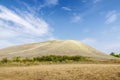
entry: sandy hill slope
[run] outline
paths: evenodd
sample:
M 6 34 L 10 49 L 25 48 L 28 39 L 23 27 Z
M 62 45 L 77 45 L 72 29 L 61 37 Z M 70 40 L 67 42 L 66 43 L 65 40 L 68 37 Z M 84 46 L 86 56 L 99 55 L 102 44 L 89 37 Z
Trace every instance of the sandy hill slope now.
M 4 58 L 5 57 L 9 58 L 18 56 L 25 57 L 43 56 L 44 55 L 67 55 L 72 56 L 77 55 L 90 57 L 97 58 L 108 59 L 112 58 L 112 57 L 101 52 L 93 48 L 78 41 L 70 40 L 51 40 L 53 41 L 49 41 L 36 43 L 27 44 L 16 46 L 5 48 L 0 50 L 0 58 Z

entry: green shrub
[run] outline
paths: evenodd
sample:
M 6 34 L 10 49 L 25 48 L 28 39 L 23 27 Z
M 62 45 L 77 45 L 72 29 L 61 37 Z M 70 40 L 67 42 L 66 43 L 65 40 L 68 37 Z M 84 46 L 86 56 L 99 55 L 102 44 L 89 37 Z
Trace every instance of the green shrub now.
M 84 61 L 88 60 L 88 58 L 80 56 L 59 56 L 53 55 L 49 55 L 49 56 L 35 57 L 34 56 L 33 61 L 48 61 L 57 62 L 70 61 L 68 60 L 77 61 Z
M 14 62 L 21 62 L 21 57 L 15 57 L 11 60 Z
M 23 58 L 21 62 L 25 62 L 23 63 L 28 62 L 33 62 L 33 59 L 27 58 L 28 57 L 24 58 Z
M 8 59 L 6 58 L 4 58 L 0 61 L 3 63 L 7 63 L 8 61 Z
M 15 64 L 19 62 L 22 63 L 27 63 L 25 64 L 29 63 L 32 64 L 30 63 L 43 62 L 72 62 L 85 61 L 90 61 L 90 58 L 86 57 L 78 56 L 70 56 L 62 55 L 64 56 L 56 55 L 49 55 L 47 56 L 36 57 L 30 58 L 25 57 L 27 58 L 15 57 L 9 60 L 6 58 L 4 58 L 0 61 L 3 63 L 7 63 L 9 61 L 11 63 L 15 62 Z
M 117 54 L 113 52 L 111 53 L 110 54 L 110 55 L 116 57 L 120 58 L 120 54 Z

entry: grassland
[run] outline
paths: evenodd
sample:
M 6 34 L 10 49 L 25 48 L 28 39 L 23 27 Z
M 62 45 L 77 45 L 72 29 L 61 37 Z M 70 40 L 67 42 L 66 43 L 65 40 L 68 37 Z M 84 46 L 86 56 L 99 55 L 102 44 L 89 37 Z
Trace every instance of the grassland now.
M 3 49 L 0 50 L 0 80 L 120 80 L 120 59 L 105 54 L 95 49 L 80 42 L 71 40 L 64 40 L 62 41 L 51 41 L 36 43 L 20 45 L 21 46 L 15 46 Z
M 104 64 L 53 64 L 51 65 L 42 65 L 21 67 L 0 67 L 0 80 L 120 80 L 120 65 L 116 64 L 106 64 L 108 65 Z

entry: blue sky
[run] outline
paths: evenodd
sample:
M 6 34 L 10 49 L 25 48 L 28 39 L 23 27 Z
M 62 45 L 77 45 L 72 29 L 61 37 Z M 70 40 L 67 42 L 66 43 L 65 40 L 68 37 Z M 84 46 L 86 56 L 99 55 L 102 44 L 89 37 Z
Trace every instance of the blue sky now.
M 113 52 L 117 52 L 120 53 L 120 4 L 119 6 L 120 0 L 0 0 L 0 48 L 8 47 L 9 46 L 27 43 L 44 41 L 48 40 L 52 40 L 56 39 L 61 40 L 68 40 L 68 39 L 81 41 L 97 49 L 107 53 Z

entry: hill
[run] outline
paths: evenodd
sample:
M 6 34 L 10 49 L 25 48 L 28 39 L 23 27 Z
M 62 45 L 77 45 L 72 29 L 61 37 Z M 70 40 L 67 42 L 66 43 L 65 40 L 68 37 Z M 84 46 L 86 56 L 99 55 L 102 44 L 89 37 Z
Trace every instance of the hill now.
M 64 55 L 73 56 L 77 55 L 87 57 L 91 57 L 97 59 L 111 59 L 114 57 L 104 54 L 104 53 L 97 50 L 85 44 L 78 41 L 70 40 L 51 40 L 53 41 L 48 41 L 35 43 L 27 44 L 20 45 L 6 48 L 0 50 L 0 58 L 4 58 L 5 57 L 10 58 L 18 56 L 23 57 L 33 57 L 40 56 L 55 55 Z

